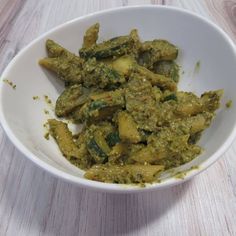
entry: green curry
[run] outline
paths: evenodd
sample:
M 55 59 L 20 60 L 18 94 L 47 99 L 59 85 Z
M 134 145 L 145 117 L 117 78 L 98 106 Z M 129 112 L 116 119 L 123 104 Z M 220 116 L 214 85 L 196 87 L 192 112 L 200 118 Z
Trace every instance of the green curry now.
M 177 91 L 177 85 L 179 78 L 179 67 L 175 60 L 178 55 L 178 48 L 166 40 L 140 41 L 137 30 L 132 30 L 129 35 L 117 37 L 101 43 L 97 43 L 99 28 L 98 23 L 89 28 L 85 33 L 83 46 L 79 51 L 79 56 L 72 53 L 51 40 L 47 40 L 46 45 L 48 57 L 40 60 L 39 64 L 55 73 L 59 79 L 65 80 L 65 89 L 56 101 L 55 113 L 58 118 L 70 119 L 77 124 L 84 124 L 81 132 L 73 136 L 65 122 L 54 119 L 48 120 L 50 134 L 56 141 L 63 155 L 73 164 L 86 171 L 85 178 L 104 182 L 128 184 L 133 183 L 149 183 L 158 181 L 158 176 L 164 171 L 185 164 L 198 156 L 202 150 L 197 144 L 201 134 L 210 124 L 215 115 L 215 111 L 219 108 L 222 90 L 205 92 L 200 97 L 190 92 Z

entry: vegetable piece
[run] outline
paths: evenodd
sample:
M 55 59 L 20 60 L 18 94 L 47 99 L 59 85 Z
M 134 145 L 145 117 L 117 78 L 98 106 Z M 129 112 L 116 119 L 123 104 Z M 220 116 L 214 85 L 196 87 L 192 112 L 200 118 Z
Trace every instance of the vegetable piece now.
M 119 143 L 115 144 L 112 148 L 110 154 L 109 152 L 108 161 L 110 163 L 115 164 L 120 163 L 117 161 L 121 161 L 119 162 L 122 163 L 122 160 L 119 159 L 122 157 L 122 156 L 127 154 L 127 150 L 128 150 L 127 144 L 123 143 Z
M 151 83 L 144 78 L 139 75 L 133 74 L 128 83 L 125 92 L 126 109 L 130 113 L 137 125 L 138 129 L 142 129 L 148 131 L 152 131 L 156 130 L 158 118 L 156 114 L 157 112 L 156 101 L 155 96 L 153 93 L 153 91 Z
M 100 27 L 99 23 L 97 23 L 88 28 L 84 36 L 83 41 L 83 48 L 88 48 L 96 44 L 97 38 L 98 40 L 99 27 Z
M 84 117 L 82 113 L 82 116 L 81 116 L 83 120 L 86 120 L 90 122 L 95 122 L 105 120 L 110 120 L 112 119 L 114 114 L 120 110 L 121 110 L 121 107 L 119 106 L 104 106 L 103 108 L 92 111 L 91 109 Z
M 138 30 L 136 29 L 132 29 L 130 33 L 130 37 L 133 41 L 133 47 L 129 54 L 136 58 L 138 58 L 138 54 L 141 46 L 140 37 L 139 39 Z
M 58 98 L 56 102 L 55 111 L 55 112 L 58 117 L 65 116 L 66 116 L 79 106 L 83 105 L 89 98 L 89 90 L 85 88 L 84 89 L 81 85 L 77 85 L 75 84 L 70 87 L 66 88 L 63 92 Z
M 163 89 L 167 89 L 171 91 L 176 91 L 177 87 L 176 83 L 171 79 L 170 78 L 163 75 L 153 73 L 153 72 L 149 70 L 144 67 L 138 66 L 136 70 L 137 70 L 138 73 L 144 76 L 145 76 L 146 79 L 150 81 L 152 85 L 157 86 Z
M 83 73 L 81 69 L 78 66 L 71 63 L 65 58 L 44 58 L 39 61 L 39 64 L 47 69 L 56 73 L 59 78 L 67 82 L 80 83 L 82 83 Z
M 107 58 L 107 57 L 116 56 L 120 56 L 126 54 L 128 51 L 129 46 L 130 48 L 130 37 L 128 36 L 120 36 L 104 42 L 100 44 L 95 45 L 89 48 L 81 48 L 79 52 L 81 57 L 86 58 L 90 58 L 94 57 L 98 59 Z
M 171 122 L 170 127 L 170 128 L 173 133 L 177 133 L 176 132 L 181 135 L 184 134 L 188 134 L 192 135 L 192 134 L 200 132 L 207 128 L 210 124 L 210 123 L 214 116 L 214 114 L 208 112 L 204 112 L 191 117 L 187 117 L 183 119 L 178 119 L 175 121 Z
M 95 101 L 94 101 L 90 103 L 89 108 L 90 111 L 98 110 L 107 106 L 107 103 L 103 101 L 99 100 Z
M 169 127 L 162 128 L 159 133 L 154 133 L 149 136 L 148 140 L 147 151 L 140 150 L 139 152 L 132 156 L 134 160 L 141 163 L 145 161 L 148 163 L 164 165 L 166 169 L 173 167 L 176 167 L 187 162 L 191 160 L 195 157 L 201 152 L 201 148 L 195 145 L 191 145 L 189 142 L 190 134 L 188 133 L 192 132 L 191 127 L 199 121 L 199 119 L 195 119 L 194 121 L 192 117 L 187 120 L 178 122 L 174 124 L 174 123 Z M 188 126 L 185 126 L 187 122 Z M 192 157 L 190 154 L 192 151 Z
M 153 86 L 152 88 L 152 92 L 155 99 L 157 105 L 158 105 L 162 98 L 163 93 L 162 93 L 161 89 L 156 86 Z
M 198 156 L 201 152 L 202 151 L 200 147 L 196 145 L 188 145 L 186 149 L 181 152 L 175 153 L 174 155 L 170 155 L 165 158 L 158 160 L 156 164 L 160 165 L 164 165 L 166 170 L 167 169 L 174 168 L 189 162 Z
M 155 149 L 150 146 L 147 146 L 136 152 L 131 155 L 130 158 L 136 162 L 141 164 L 145 164 L 147 163 L 152 164 L 159 159 L 161 159 L 163 157 L 162 153 L 155 151 Z
M 155 63 L 153 67 L 153 72 L 159 74 L 163 75 L 170 78 L 177 83 L 179 80 L 179 66 L 173 61 L 161 61 L 156 63 Z
M 116 90 L 102 93 L 96 93 L 91 95 L 90 97 L 92 100 L 82 106 L 78 114 L 81 120 L 95 120 L 110 119 L 116 111 L 120 109 L 125 106 L 124 94 L 124 90 L 120 89 Z
M 83 63 L 83 59 L 76 55 L 72 53 L 60 45 L 58 44 L 54 41 L 50 39 L 49 38 L 46 42 L 46 47 L 48 54 L 49 57 L 52 58 L 60 57 L 62 59 L 67 59 L 69 62 L 78 66 L 81 66 Z
M 146 143 L 148 138 L 152 133 L 152 132 L 140 129 L 139 128 L 139 133 L 141 137 L 141 142 Z
M 126 76 L 126 77 L 130 75 L 130 73 L 134 72 L 143 76 L 149 81 L 150 81 L 152 85 L 157 86 L 163 89 L 168 89 L 171 91 L 175 91 L 176 89 L 176 83 L 170 78 L 160 74 L 156 74 L 142 66 L 141 66 L 130 56 L 124 56 L 117 59 L 112 62 L 112 67 L 120 73 Z
M 172 93 L 170 95 L 166 96 L 163 98 L 163 102 L 171 100 L 173 100 L 177 101 L 177 97 L 176 94 Z
M 153 65 L 157 62 L 161 60 L 174 60 L 177 58 L 178 54 L 178 48 L 174 45 L 165 40 L 155 40 L 151 41 L 147 41 L 143 43 L 140 49 L 140 52 L 138 60 L 139 64 L 149 69 L 153 69 Z
M 106 140 L 108 145 L 111 147 L 115 145 L 121 141 L 119 135 L 120 134 L 116 131 L 117 132 L 113 132 L 107 135 Z
M 176 109 L 174 109 L 174 113 L 178 115 L 180 117 L 185 117 L 195 115 L 203 111 L 204 110 L 200 98 L 198 97 L 194 94 L 190 92 L 179 92 L 175 95 L 177 95 L 177 98 L 178 102 L 176 106 Z
M 216 110 L 220 107 L 220 100 L 223 95 L 224 90 L 215 90 L 217 91 L 212 91 L 206 92 L 201 95 L 201 101 L 203 104 L 205 110 L 210 112 L 214 112 Z
M 133 37 L 134 33 L 127 36 L 122 36 L 116 37 L 102 43 L 94 45 L 88 48 L 81 48 L 79 52 L 81 57 L 86 58 L 90 58 L 94 57 L 98 59 L 101 59 L 109 57 L 117 57 L 121 56 L 125 54 L 132 53 L 136 40 L 137 39 Z
M 199 115 L 197 116 L 191 118 L 193 119 L 188 119 L 187 122 L 187 126 L 190 127 L 190 133 L 193 134 L 204 130 L 208 125 L 207 121 L 204 116 Z
M 124 75 L 125 76 L 129 76 L 131 71 L 134 69 L 134 65 L 137 64 L 133 57 L 132 57 L 128 55 L 120 57 L 113 61 L 112 62 L 112 67 L 120 73 Z
M 85 169 L 89 167 L 90 165 L 90 160 L 89 156 L 85 156 L 83 146 L 82 148 L 78 148 L 73 140 L 73 138 L 71 132 L 70 132 L 66 123 L 59 121 L 55 119 L 49 119 L 48 122 L 50 135 L 54 138 L 58 145 L 63 155 L 70 161 L 77 164 L 80 168 Z
M 108 134 L 112 132 L 114 128 L 112 124 L 108 122 L 102 122 L 94 126 L 93 124 L 87 127 L 86 130 L 87 131 L 86 138 L 87 147 L 90 154 L 93 158 L 96 163 L 103 163 L 107 162 L 107 157 L 111 150 L 106 141 L 105 138 Z
M 175 93 L 176 99 L 171 99 L 167 100 L 166 98 L 172 97 L 173 93 L 168 91 L 165 91 L 162 95 L 161 99 L 160 101 L 162 102 L 157 103 L 157 110 L 156 114 L 157 120 L 157 125 L 160 127 L 165 126 L 179 118 L 184 118 L 197 115 L 198 114 L 205 112 L 209 112 L 208 103 L 209 105 L 208 99 L 203 99 L 198 97 L 194 94 L 190 92 L 177 92 Z M 220 104 L 216 100 L 216 103 L 215 108 Z M 214 98 L 219 100 L 219 97 Z M 214 103 L 214 99 L 211 103 L 211 104 Z M 212 112 L 214 111 L 209 111 Z
M 95 141 L 105 154 L 108 155 L 108 154 L 111 150 L 106 141 L 101 131 L 100 130 L 96 130 L 94 134 L 94 139 Z
M 124 83 L 126 81 L 123 75 L 118 72 L 119 71 L 114 70 L 111 66 L 106 64 L 102 62 L 97 62 L 95 58 L 93 58 L 86 61 L 83 68 L 83 71 L 85 75 L 84 80 L 84 85 L 88 87 L 95 86 L 99 86 L 100 88 L 104 88 L 109 85 L 113 85 L 120 84 Z
M 195 133 L 191 135 L 190 136 L 189 140 L 188 141 L 189 144 L 196 144 L 199 140 L 201 136 L 201 131 L 196 133 Z
M 119 89 L 112 91 L 102 92 L 92 93 L 90 96 L 90 98 L 94 101 L 103 101 L 107 103 L 107 104 L 114 105 L 119 105 L 124 106 L 125 104 L 124 97 L 124 93 L 125 93 L 124 89 Z
M 94 119 L 99 120 L 97 119 L 107 118 L 105 117 L 101 115 L 102 111 L 106 110 L 105 114 L 108 116 L 110 114 L 106 113 L 110 111 L 106 109 L 109 108 L 109 105 L 106 103 L 102 101 L 94 101 L 87 104 L 85 104 L 84 108 L 83 106 L 80 113 L 82 118 L 85 120 L 90 120 L 91 118 Z M 108 118 L 110 117 L 106 117 Z
M 103 151 L 97 143 L 93 137 L 87 144 L 87 148 L 90 154 L 93 158 L 96 163 L 105 163 L 107 160 L 107 156 L 105 152 L 103 152 Z
M 88 157 L 88 158 L 90 162 L 90 167 L 92 164 L 92 158 L 89 153 L 87 149 L 86 140 L 87 136 L 86 138 L 86 130 L 84 129 L 78 134 L 77 135 L 77 139 L 74 140 L 74 141 L 76 145 L 80 150 L 81 154 L 81 156 Z M 76 160 L 77 159 L 73 160 L 74 159 L 70 160 L 71 163 L 79 167 L 80 167 L 76 161 Z M 75 138 L 74 135 L 73 138 Z
M 118 113 L 118 122 L 119 136 L 123 141 L 127 141 L 131 143 L 137 143 L 141 141 L 141 138 L 137 128 L 137 125 L 133 119 L 132 116 L 127 113 L 122 111 Z
M 120 166 L 116 165 L 112 166 L 106 165 L 95 165 L 84 174 L 85 178 L 93 180 L 102 182 L 117 183 L 123 184 L 138 183 L 150 183 L 156 181 L 160 172 L 164 169 L 164 167 L 160 165 L 128 165 Z
M 144 159 L 141 158 L 141 154 L 138 154 L 139 159 L 137 158 L 136 157 L 136 161 L 140 160 L 146 160 L 147 163 L 153 163 L 155 164 L 158 160 L 170 157 L 174 157 L 177 153 L 180 153 L 188 148 L 188 140 L 190 135 L 188 134 L 183 134 L 176 132 L 175 132 L 169 128 L 165 128 L 160 131 L 161 132 L 155 133 L 154 133 L 148 138 L 148 142 L 147 149 L 150 153 L 148 153 L 142 158 Z M 151 157 L 149 156 L 151 153 L 155 154 Z
M 59 58 L 46 58 L 39 60 L 39 64 L 47 69 L 52 71 L 57 74 L 59 78 L 71 84 L 78 83 L 83 83 L 86 87 L 97 86 L 101 88 L 105 88 L 106 86 L 113 85 L 117 85 L 125 82 L 126 81 L 123 75 L 116 71 L 112 67 L 101 62 L 97 62 L 94 58 L 87 61 L 83 63 L 83 69 L 77 65 L 72 63 L 66 58 L 57 57 Z

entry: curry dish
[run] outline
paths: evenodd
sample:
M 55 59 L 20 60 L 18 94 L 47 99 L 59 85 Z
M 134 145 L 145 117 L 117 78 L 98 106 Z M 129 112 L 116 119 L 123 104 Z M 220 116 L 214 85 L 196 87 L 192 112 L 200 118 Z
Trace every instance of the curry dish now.
M 113 38 L 98 44 L 99 24 L 97 23 L 89 28 L 85 33 L 82 47 L 79 51 L 79 55 L 73 54 L 52 40 L 46 40 L 46 46 L 48 57 L 40 60 L 39 64 L 54 73 L 57 77 L 65 82 L 65 89 L 56 101 L 55 110 L 56 117 L 71 120 L 77 124 L 83 124 L 83 130 L 78 134 L 73 134 L 68 128 L 67 123 L 57 119 L 48 119 L 50 135 L 55 139 L 63 155 L 73 164 L 86 171 L 84 176 L 89 179 L 104 182 L 128 184 L 135 183 L 149 183 L 158 181 L 158 177 L 162 172 L 189 162 L 198 156 L 202 150 L 197 144 L 201 134 L 210 124 L 215 115 L 215 111 L 219 108 L 222 90 L 205 92 L 200 97 L 191 92 L 178 91 L 177 86 L 179 79 L 179 67 L 175 60 L 178 55 L 178 47 L 165 40 L 156 39 L 151 41 L 141 42 L 136 29 L 131 30 L 130 34 Z

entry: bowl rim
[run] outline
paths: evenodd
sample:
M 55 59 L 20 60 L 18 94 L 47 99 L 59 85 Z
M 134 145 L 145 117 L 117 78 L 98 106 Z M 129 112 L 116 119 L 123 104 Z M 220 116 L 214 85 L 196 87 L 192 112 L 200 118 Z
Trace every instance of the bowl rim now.
M 199 169 L 189 172 L 184 179 L 179 179 L 172 177 L 160 183 L 154 183 L 143 188 L 134 185 L 124 185 L 98 182 L 75 176 L 64 172 L 38 158 L 38 157 L 29 150 L 24 145 L 16 136 L 5 118 L 3 111 L 2 99 L 3 83 L 0 83 L 0 121 L 1 125 L 8 137 L 17 149 L 29 159 L 44 170 L 54 175 L 55 176 L 81 187 L 92 189 L 97 191 L 121 193 L 142 192 L 150 191 L 169 187 L 186 181 L 205 170 L 218 160 L 229 147 L 232 143 L 236 136 L 236 121 L 229 136 L 215 153 L 202 163 Z M 11 68 L 24 52 L 30 49 L 36 43 L 48 35 L 69 25 L 91 17 L 96 16 L 123 11 L 129 11 L 133 9 L 163 9 L 169 11 L 175 11 L 179 13 L 187 14 L 191 17 L 197 18 L 212 27 L 222 35 L 227 43 L 231 46 L 236 56 L 235 45 L 228 35 L 218 26 L 207 18 L 185 9 L 178 8 L 178 7 L 158 5 L 139 5 L 135 6 L 131 6 L 108 9 L 91 13 L 71 20 L 59 25 L 44 33 L 32 41 L 27 45 L 12 59 L 3 72 L 0 81 L 7 75 Z

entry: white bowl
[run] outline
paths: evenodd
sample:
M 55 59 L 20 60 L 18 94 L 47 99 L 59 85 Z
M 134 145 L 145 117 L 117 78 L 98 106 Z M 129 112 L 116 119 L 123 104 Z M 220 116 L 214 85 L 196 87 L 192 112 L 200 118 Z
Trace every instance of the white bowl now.
M 192 166 L 199 166 L 199 168 L 188 173 L 185 178 L 186 180 L 205 169 L 215 162 L 231 144 L 236 134 L 236 110 L 235 106 L 236 98 L 236 55 L 234 45 L 228 36 L 217 26 L 203 18 L 187 11 L 171 7 L 149 6 L 137 6 L 103 11 L 73 20 L 53 29 L 32 42 L 13 59 L 2 75 L 2 79 L 7 79 L 16 84 L 16 90 L 12 89 L 9 85 L 0 81 L 0 119 L 3 127 L 10 139 L 23 154 L 38 165 L 49 172 L 63 179 L 74 183 L 80 186 L 106 191 L 123 192 L 144 191 L 154 189 L 160 189 L 164 187 L 180 183 L 184 181 L 168 176 L 160 183 L 155 183 L 143 188 L 133 186 L 102 183 L 88 180 L 83 178 L 83 171 L 70 164 L 62 155 L 52 137 L 48 142 L 44 137 L 45 131 L 43 124 L 47 118 L 54 116 L 52 108 L 45 103 L 42 95 L 48 95 L 54 103 L 63 88 L 63 84 L 40 67 L 37 63 L 39 59 L 46 56 L 45 41 L 49 38 L 53 39 L 73 52 L 77 52 L 81 46 L 84 33 L 89 26 L 97 22 L 101 24 L 100 41 L 115 36 L 127 34 L 133 28 L 137 28 L 142 40 L 149 40 L 157 38 L 167 39 L 180 47 L 180 54 L 178 60 L 185 72 L 180 81 L 179 89 L 193 91 L 199 94 L 207 90 L 224 89 L 225 93 L 222 102 L 222 108 L 218 111 L 217 115 L 210 128 L 205 131 L 199 144 L 205 149 L 204 153 L 194 160 L 178 169 L 182 171 L 188 170 Z M 233 101 L 233 106 L 227 110 L 224 105 L 229 98 Z M 200 60 L 200 71 L 194 71 L 195 63 Z M 44 114 L 44 109 L 50 110 L 50 115 Z M 40 100 L 33 100 L 32 96 L 39 96 Z

